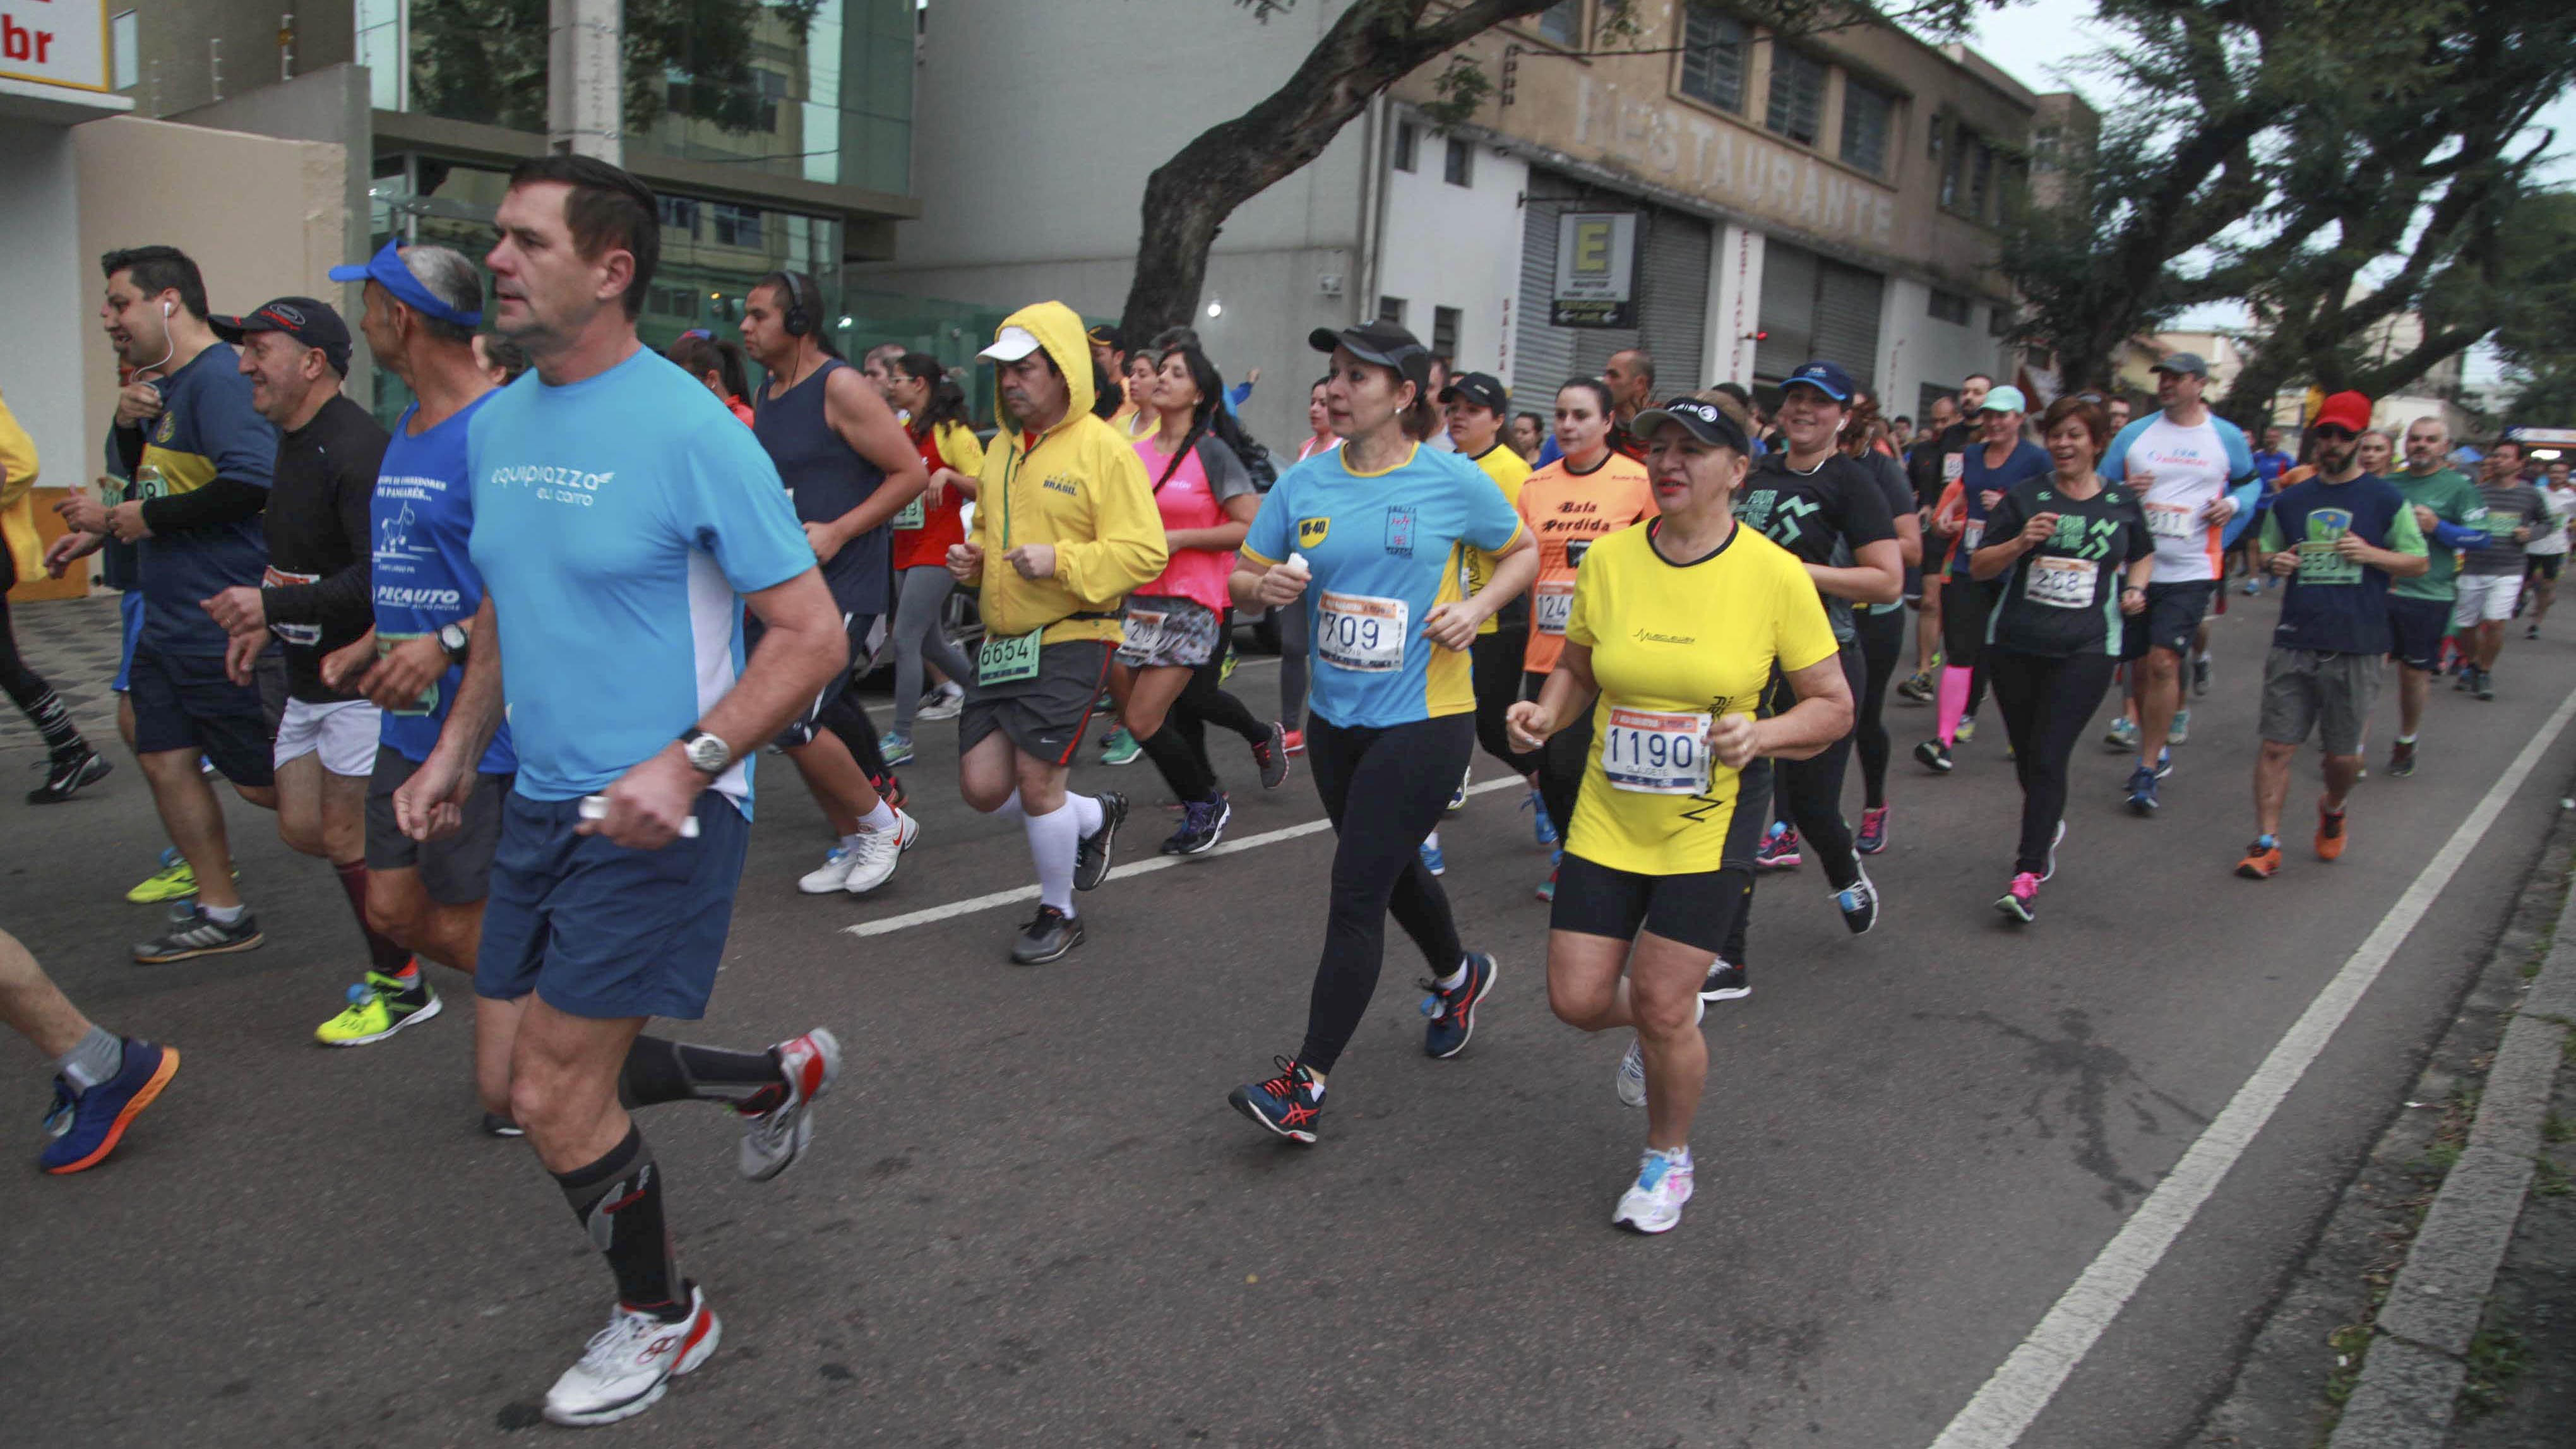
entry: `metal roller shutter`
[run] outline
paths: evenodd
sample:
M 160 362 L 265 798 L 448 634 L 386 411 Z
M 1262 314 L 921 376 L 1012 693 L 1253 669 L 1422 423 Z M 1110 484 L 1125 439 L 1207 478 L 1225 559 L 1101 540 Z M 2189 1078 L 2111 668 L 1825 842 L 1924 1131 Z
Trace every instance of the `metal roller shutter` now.
M 1713 248 L 1712 228 L 1700 219 L 1673 211 L 1651 210 L 1645 213 L 1644 265 L 1641 280 L 1638 344 L 1656 361 L 1656 398 L 1699 389 Z
M 1580 205 L 1568 200 L 1542 199 L 1539 185 L 1545 173 L 1533 173 L 1525 208 L 1522 269 L 1510 383 L 1514 409 L 1539 412 L 1543 418 L 1552 418 L 1552 390 L 1572 373 L 1575 332 L 1548 326 L 1549 306 L 1555 283 L 1559 215 Z
M 1514 333 L 1513 386 L 1515 410 L 1550 411 L 1554 390 L 1570 377 L 1599 375 L 1611 355 L 1641 347 L 1657 360 L 1658 391 L 1695 389 L 1703 355 L 1710 269 L 1714 250 L 1714 229 L 1698 218 L 1639 205 L 1633 198 L 1591 190 L 1563 176 L 1534 170 L 1525 202 L 1519 317 Z M 1547 325 L 1555 281 L 1559 218 L 1568 212 L 1634 210 L 1640 214 L 1641 254 L 1637 282 L 1638 329 L 1563 329 Z
M 1877 273 L 1827 260 L 1819 271 L 1813 335 L 1814 356 L 1840 363 L 1859 385 L 1873 388 L 1875 358 L 1879 338 L 1884 279 Z
M 1811 251 L 1770 241 L 1764 248 L 1759 330 L 1767 334 L 1756 346 L 1755 373 L 1758 381 L 1776 383 L 1811 357 L 1815 324 L 1815 303 L 1821 258 Z

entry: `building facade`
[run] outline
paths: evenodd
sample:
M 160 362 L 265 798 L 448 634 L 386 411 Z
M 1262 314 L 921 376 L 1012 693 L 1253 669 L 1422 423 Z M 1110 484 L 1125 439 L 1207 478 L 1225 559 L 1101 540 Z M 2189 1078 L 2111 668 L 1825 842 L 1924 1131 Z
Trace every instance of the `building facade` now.
M 1251 416 L 1265 436 L 1302 432 L 1308 329 L 1392 317 L 1468 368 L 1493 372 L 1514 386 L 1514 407 L 1546 413 L 1557 382 L 1596 372 L 1612 352 L 1641 345 L 1656 359 L 1659 389 L 1773 384 L 1810 356 L 1834 357 L 1905 414 L 1970 371 L 2002 372 L 2012 294 L 1992 269 L 2004 210 L 2023 190 L 2036 133 L 2090 132 L 2093 116 L 2070 96 L 2038 97 L 1966 50 L 1936 48 L 1881 26 L 1783 42 L 1714 3 L 1641 0 L 1633 37 L 1594 44 L 1598 0 L 1573 0 L 1489 33 L 1464 48 L 1499 85 L 1468 122 L 1444 129 L 1427 119 L 1437 61 L 1378 99 L 1313 161 L 1230 217 L 1211 254 L 1199 328 L 1224 366 L 1296 379 L 1256 394 Z M 1300 6 L 1267 22 L 1178 0 L 1072 7 L 994 0 L 969 24 L 929 11 L 918 96 L 923 218 L 904 226 L 901 262 L 882 271 L 887 287 L 1004 304 L 1053 294 L 1091 316 L 1117 316 L 1131 278 L 1146 177 L 1183 144 L 1286 80 L 1343 6 Z M 1065 74 L 1116 74 L 1112 90 L 1061 84 Z M 1069 134 L 1077 159 L 1029 137 Z

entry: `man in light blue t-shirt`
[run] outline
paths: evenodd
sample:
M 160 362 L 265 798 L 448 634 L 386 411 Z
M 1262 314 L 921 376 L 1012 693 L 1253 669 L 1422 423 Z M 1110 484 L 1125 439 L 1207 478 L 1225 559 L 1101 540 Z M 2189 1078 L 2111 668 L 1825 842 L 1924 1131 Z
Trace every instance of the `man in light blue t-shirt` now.
M 629 174 L 590 157 L 550 155 L 521 164 L 496 215 L 496 326 L 530 355 L 533 369 L 479 407 L 468 427 L 472 562 L 489 590 L 474 618 L 464 676 L 437 744 L 393 801 L 401 828 L 418 840 L 451 826 L 507 701 L 519 771 L 503 809 L 475 981 L 480 997 L 524 1004 L 509 1063 L 509 1098 L 518 1121 L 614 1273 L 619 1297 L 608 1326 L 546 1395 L 545 1417 L 577 1426 L 639 1414 L 714 1351 L 721 1330 L 700 1288 L 680 1275 L 666 1225 L 663 1177 L 626 1108 L 678 1100 L 721 1101 L 748 1118 L 740 1168 L 760 1181 L 788 1167 L 812 1133 L 809 1107 L 838 1074 L 838 1044 L 821 1028 L 754 1053 L 685 1045 L 641 1034 L 650 1016 L 701 1017 L 714 981 L 743 861 L 752 804 L 750 753 L 850 663 L 839 617 L 767 454 L 707 389 L 639 343 L 634 320 L 658 262 L 659 225 L 653 193 Z M 766 626 L 758 652 L 745 661 L 744 607 Z

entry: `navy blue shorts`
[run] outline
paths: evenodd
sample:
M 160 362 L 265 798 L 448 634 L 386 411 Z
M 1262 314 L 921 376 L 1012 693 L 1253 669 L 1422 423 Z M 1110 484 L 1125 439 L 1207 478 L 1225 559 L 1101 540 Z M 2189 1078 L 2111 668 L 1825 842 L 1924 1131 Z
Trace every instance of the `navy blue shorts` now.
M 139 590 L 128 590 L 120 595 L 121 628 L 122 634 L 120 664 L 111 686 L 113 691 L 121 693 L 128 691 L 132 660 L 139 640 L 143 619 L 143 600 Z
M 475 985 L 478 996 L 513 1001 L 533 991 L 556 1010 L 581 1018 L 702 1017 L 714 986 L 746 851 L 750 823 L 728 799 L 711 791 L 700 796 L 696 812 L 701 834 L 652 851 L 627 849 L 599 835 L 577 835 L 579 800 L 538 801 L 512 791 L 503 802 L 500 836 L 491 867 Z
M 135 717 L 134 749 L 139 756 L 194 748 L 227 780 L 237 785 L 258 788 L 272 785 L 274 741 L 287 690 L 282 659 L 273 651 L 259 658 L 252 685 L 235 685 L 228 677 L 220 655 L 172 655 L 139 648 L 129 661 L 127 694 Z
M 2403 665 L 2427 673 L 2439 672 L 2443 640 L 2451 631 L 2453 601 L 2400 596 L 2392 593 L 2385 599 L 2393 641 L 2391 656 Z

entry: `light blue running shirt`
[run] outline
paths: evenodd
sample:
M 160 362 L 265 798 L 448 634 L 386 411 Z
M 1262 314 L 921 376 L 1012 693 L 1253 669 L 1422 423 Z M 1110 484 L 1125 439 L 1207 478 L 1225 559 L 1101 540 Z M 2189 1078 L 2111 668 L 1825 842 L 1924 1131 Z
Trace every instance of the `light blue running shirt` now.
M 599 792 L 693 726 L 738 679 L 745 658 L 742 596 L 777 586 L 816 566 L 775 467 L 751 433 L 703 386 L 651 350 L 640 350 L 598 376 L 562 387 L 547 387 L 532 370 L 494 396 L 472 418 L 467 451 L 474 512 L 470 552 L 496 606 L 509 719 L 518 761 L 516 792 L 535 800 L 565 800 Z M 714 786 L 750 817 L 752 741 Z

